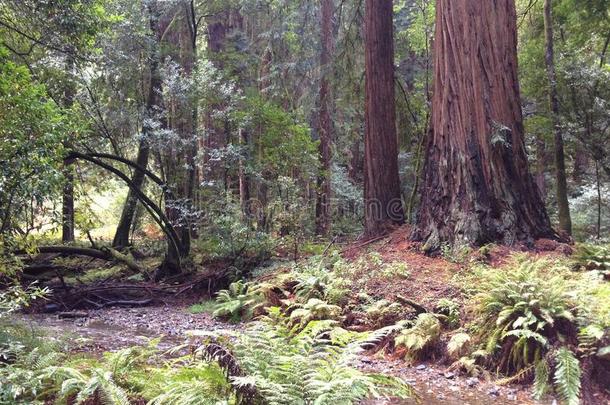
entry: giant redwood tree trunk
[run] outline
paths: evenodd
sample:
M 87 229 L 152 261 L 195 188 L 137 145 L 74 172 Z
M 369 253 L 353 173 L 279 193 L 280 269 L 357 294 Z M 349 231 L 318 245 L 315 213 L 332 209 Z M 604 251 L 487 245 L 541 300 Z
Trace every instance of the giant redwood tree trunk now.
M 438 0 L 435 40 L 435 83 L 432 119 L 433 132 L 428 142 L 418 226 L 415 236 L 425 241 L 424 248 L 429 251 L 436 249 L 443 243 L 481 245 L 490 242 L 512 244 L 519 241 L 530 242 L 535 238 L 555 236 L 537 187 L 529 171 L 523 137 L 524 133 L 517 70 L 517 37 L 515 0 L 482 1 L 478 0 Z
M 393 0 L 366 0 L 365 21 L 365 63 L 366 75 L 365 149 L 364 199 L 365 207 L 365 235 L 375 236 L 386 232 L 391 225 L 404 223 L 404 212 L 401 199 L 398 165 L 398 147 L 397 142 L 394 85 L 393 7 Z
M 317 177 L 316 226 L 317 234 L 325 236 L 329 234 L 331 225 L 331 168 L 332 120 L 331 114 L 332 106 L 331 83 L 330 78 L 332 73 L 331 60 L 334 46 L 332 20 L 334 8 L 333 0 L 321 0 L 321 37 L 322 48 L 320 56 L 320 62 L 322 71 L 319 98 L 320 107 L 318 121 L 318 129 L 320 140 L 319 149 L 321 165 L 321 172 Z

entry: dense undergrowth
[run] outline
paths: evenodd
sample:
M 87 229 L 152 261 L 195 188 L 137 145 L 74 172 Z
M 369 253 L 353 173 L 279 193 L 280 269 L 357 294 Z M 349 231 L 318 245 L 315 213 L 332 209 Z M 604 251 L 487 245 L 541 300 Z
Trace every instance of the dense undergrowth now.
M 364 286 L 371 278 L 392 284 L 393 280 L 410 280 L 413 271 L 406 262 L 387 261 L 378 253 L 365 254 L 354 260 L 346 260 L 336 253 L 313 257 L 291 265 L 258 270 L 250 281 L 239 280 L 217 294 L 216 300 L 191 307 L 192 312 L 206 311 L 221 319 L 234 322 L 249 321 L 243 332 L 192 332 L 188 343 L 166 352 L 159 351 L 154 340 L 148 347 L 136 347 L 96 357 L 68 353 L 59 341 L 54 343 L 16 324 L 7 329 L 5 319 L 0 334 L 0 403 L 89 403 L 118 404 L 134 403 L 167 404 L 245 403 L 260 404 L 354 403 L 369 397 L 404 397 L 416 395 L 400 378 L 384 375 L 366 374 L 353 367 L 362 351 L 391 352 L 411 363 L 432 359 L 446 364 L 452 370 L 496 380 L 500 384 L 531 383 L 536 399 L 552 393 L 566 404 L 578 404 L 590 394 L 592 384 L 607 382 L 610 345 L 610 287 L 606 279 L 609 267 L 607 247 L 583 246 L 570 258 L 515 254 L 496 268 L 481 261 L 485 254 L 474 254 L 464 261 L 452 282 L 462 290 L 459 299 L 442 298 L 430 309 L 403 297 L 390 298 L 368 294 Z M 0 296 L 1 318 L 45 294 L 36 288 L 25 292 L 17 287 Z

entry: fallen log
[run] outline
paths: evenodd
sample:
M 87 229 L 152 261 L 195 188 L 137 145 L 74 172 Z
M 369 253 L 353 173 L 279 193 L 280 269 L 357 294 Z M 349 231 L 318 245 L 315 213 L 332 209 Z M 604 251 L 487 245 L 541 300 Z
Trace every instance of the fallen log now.
M 400 295 L 397 295 L 396 298 L 401 304 L 407 305 L 411 307 L 415 310 L 417 315 L 418 314 L 431 312 L 422 305 L 414 301 Z
M 55 253 L 67 255 L 74 255 L 85 256 L 108 261 L 112 260 L 112 256 L 107 252 L 98 249 L 77 247 L 71 246 L 55 245 L 57 246 L 42 246 L 38 247 L 36 253 L 43 254 L 51 253 Z M 14 252 L 17 255 L 29 255 L 30 253 L 24 250 L 18 250 Z

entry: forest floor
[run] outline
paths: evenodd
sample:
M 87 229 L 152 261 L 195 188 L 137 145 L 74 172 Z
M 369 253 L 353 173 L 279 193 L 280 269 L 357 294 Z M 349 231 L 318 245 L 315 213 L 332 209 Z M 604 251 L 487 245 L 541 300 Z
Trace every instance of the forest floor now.
M 168 349 L 183 342 L 186 332 L 190 330 L 218 331 L 223 330 L 238 330 L 245 327 L 245 323 L 237 324 L 226 323 L 213 318 L 209 313 L 193 313 L 191 306 L 202 301 L 202 296 L 206 293 L 189 292 L 164 303 L 134 308 L 116 307 L 78 311 L 73 317 L 61 317 L 55 314 L 23 314 L 19 318 L 34 327 L 40 328 L 52 337 L 63 339 L 68 338 L 74 351 L 101 353 L 135 345 L 141 345 L 156 337 L 163 336 L 159 345 L 160 349 Z M 341 254 L 348 261 L 355 262 L 360 258 L 373 252 L 385 263 L 404 263 L 408 269 L 408 277 L 394 275 L 366 276 L 370 269 L 354 266 L 353 282 L 350 287 L 352 297 L 363 293 L 376 298 L 396 302 L 397 297 L 406 297 L 431 310 L 439 300 L 445 298 L 460 303 L 462 320 L 467 320 L 469 315 L 463 309 L 464 298 L 457 282 L 466 268 L 458 261 L 424 256 L 408 238 L 409 229 L 405 227 L 374 243 L 356 242 L 343 248 Z M 557 403 L 553 398 L 540 402 L 532 400 L 531 387 L 520 385 L 499 385 L 491 378 L 475 378 L 452 371 L 445 362 L 435 361 L 410 363 L 401 358 L 380 352 L 361 356 L 355 367 L 365 370 L 400 376 L 416 388 L 424 404 L 437 405 L 464 404 L 477 405 L 492 404 L 544 404 Z M 564 245 L 543 242 L 531 255 L 563 255 L 568 248 Z M 495 266 L 503 263 L 514 251 L 496 246 L 487 258 L 487 262 Z M 609 399 L 601 393 L 597 393 L 600 405 Z M 377 404 L 389 402 L 367 402 L 367 404 Z
M 74 351 L 98 354 L 138 345 L 144 345 L 152 339 L 163 336 L 158 347 L 162 350 L 167 350 L 184 342 L 185 333 L 190 330 L 220 331 L 225 330 L 238 330 L 246 325 L 220 322 L 207 313 L 195 314 L 189 312 L 190 305 L 178 304 L 137 308 L 123 308 L 119 307 L 96 310 L 83 311 L 78 318 L 61 318 L 56 315 L 46 314 L 29 314 L 20 316 L 19 320 L 45 332 L 50 338 L 68 340 Z M 377 354 L 362 356 L 354 366 L 365 371 L 378 372 L 399 376 L 417 389 L 422 404 L 437 405 L 537 404 L 550 404 L 550 401 L 542 402 L 532 400 L 528 389 L 520 386 L 499 386 L 490 380 L 467 377 L 447 370 L 446 366 L 429 362 L 409 364 L 402 360 Z M 415 404 L 415 401 L 395 401 L 391 404 Z M 369 401 L 365 404 L 374 405 L 388 402 Z

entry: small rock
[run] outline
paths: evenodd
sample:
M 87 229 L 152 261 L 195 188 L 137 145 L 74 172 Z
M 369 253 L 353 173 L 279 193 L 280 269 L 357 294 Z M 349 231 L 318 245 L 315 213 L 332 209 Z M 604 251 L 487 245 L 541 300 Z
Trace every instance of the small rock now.
M 509 394 L 508 396 L 507 394 L 507 399 L 510 401 L 515 401 L 517 400 L 517 396 L 513 394 Z
M 372 364 L 372 361 L 369 359 L 364 358 L 360 360 L 362 361 L 361 362 L 365 364 Z
M 455 373 L 451 372 L 446 372 L 445 374 L 444 372 L 444 377 L 448 379 L 453 379 L 455 377 Z
M 499 387 L 495 386 L 488 390 L 488 394 L 492 396 L 498 396 L 500 392 L 500 391 Z
M 417 370 L 426 370 L 427 367 L 425 366 L 427 365 L 421 364 L 417 366 L 416 369 Z
M 479 384 L 479 380 L 476 378 L 468 378 L 466 381 L 467 386 L 469 387 L 473 387 Z

